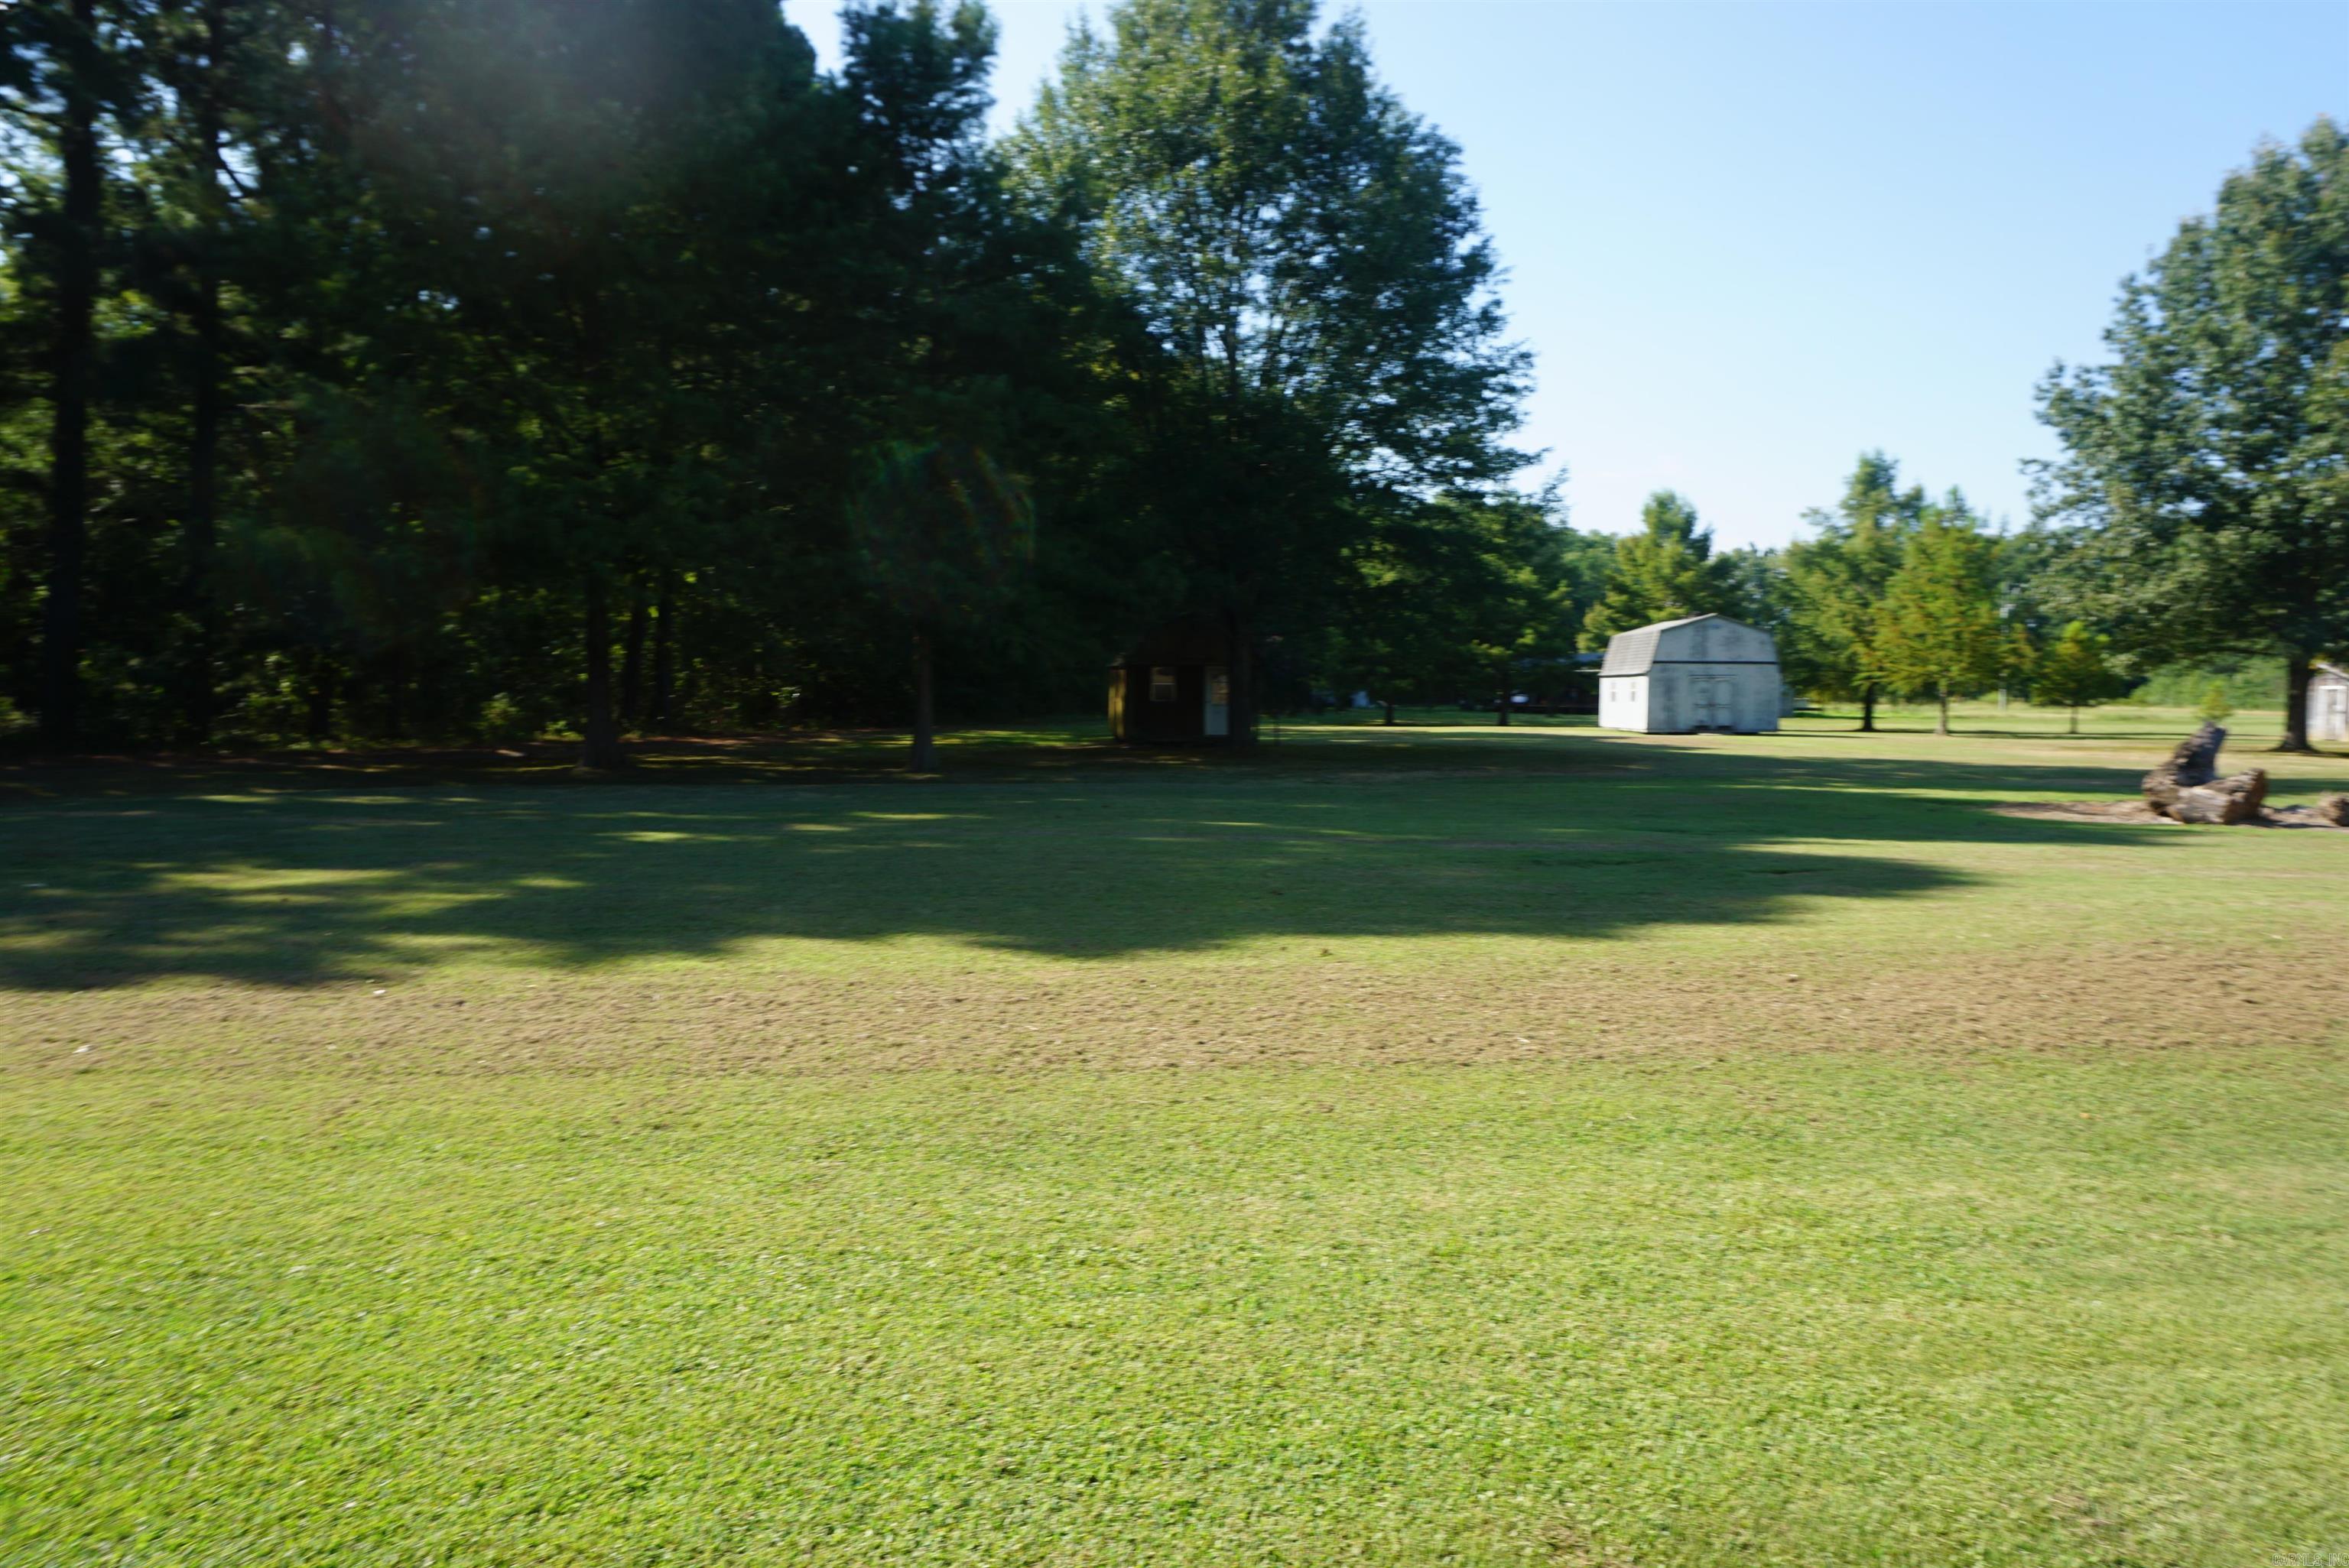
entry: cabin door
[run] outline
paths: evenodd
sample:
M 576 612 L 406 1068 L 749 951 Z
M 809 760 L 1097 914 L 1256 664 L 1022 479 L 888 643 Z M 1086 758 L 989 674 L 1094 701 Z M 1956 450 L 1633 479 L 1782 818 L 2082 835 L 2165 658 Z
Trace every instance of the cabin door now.
M 1210 738 L 1228 736 L 1229 680 L 1226 667 L 1206 666 L 1203 697 L 1203 734 Z

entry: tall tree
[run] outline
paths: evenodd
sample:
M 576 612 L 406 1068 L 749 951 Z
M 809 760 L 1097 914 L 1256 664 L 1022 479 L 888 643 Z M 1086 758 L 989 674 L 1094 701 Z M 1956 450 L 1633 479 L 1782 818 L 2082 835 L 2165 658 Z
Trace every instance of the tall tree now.
M 1350 562 L 1350 590 L 1341 610 L 1328 658 L 1330 672 L 1349 689 L 1359 684 L 1380 700 L 1391 725 L 1396 700 L 1416 696 L 1448 701 L 1465 693 L 1495 692 L 1498 721 L 1506 724 L 1525 661 L 1571 652 L 1573 622 L 1560 614 L 1561 594 L 1571 594 L 1569 558 L 1575 536 L 1556 519 L 1556 497 L 1463 493 L 1449 494 L 1406 515 L 1378 520 Z
M 1611 574 L 1600 598 L 1588 612 L 1584 624 L 1585 642 L 1600 648 L 1616 634 L 1661 621 L 1729 611 L 1734 603 L 1734 588 L 1713 552 L 1712 531 L 1702 526 L 1694 505 L 1673 490 L 1654 491 L 1642 507 L 1641 531 L 1617 540 Z
M 725 362 L 759 349 L 782 289 L 744 290 L 737 309 L 720 311 L 706 295 L 709 277 L 760 268 L 755 227 L 720 213 L 771 213 L 769 180 L 790 155 L 768 138 L 811 76 L 804 44 L 757 0 L 697 0 L 686 6 L 632 0 L 575 12 L 526 0 L 481 0 L 450 15 L 421 0 L 404 0 L 376 17 L 401 46 L 386 59 L 405 91 L 383 93 L 370 134 L 408 277 L 429 303 L 429 356 L 421 366 L 448 421 L 489 456 L 501 478 L 487 500 L 510 581 L 526 582 L 576 606 L 583 766 L 607 769 L 624 762 L 613 655 L 627 586 L 673 549 L 678 535 L 715 521 L 693 502 L 740 433 L 725 431 L 722 398 L 740 384 Z M 756 427 L 756 410 L 735 409 L 735 420 Z
M 1805 516 L 1816 536 L 1789 545 L 1785 557 L 1788 636 L 1781 648 L 1798 685 L 1821 695 L 1860 702 L 1860 729 L 1872 731 L 1880 688 L 1879 624 L 1884 597 L 1927 504 L 1921 486 L 1900 487 L 1896 461 L 1880 451 L 1862 454 L 1834 511 L 1814 510 Z
M 2066 455 L 2041 473 L 2044 510 L 2080 527 L 2071 603 L 2135 654 L 2177 658 L 2238 651 L 2282 655 L 2288 672 L 2283 750 L 2308 750 L 2306 696 L 2312 661 L 2349 643 L 2349 134 L 2321 119 L 2291 148 L 2267 144 L 2222 184 L 2213 213 L 2188 221 L 2146 271 L 2127 280 L 2105 341 L 2114 358 L 2101 366 L 2056 366 L 2040 388 L 2041 416 L 2061 437 Z
M 1977 695 L 1998 680 L 2002 651 L 1993 580 L 1995 542 L 1984 533 L 1961 497 L 1953 490 L 1945 501 L 1927 509 L 1888 587 L 1876 617 L 1871 678 L 1903 695 L 1930 696 L 1937 705 L 1936 734 L 1949 734 L 1951 700 Z
M 184 457 L 180 466 L 174 631 L 169 654 L 180 737 L 195 744 L 208 739 L 215 717 L 224 611 L 218 577 L 233 325 L 232 282 L 253 191 L 234 174 L 230 160 L 251 147 L 235 134 L 255 108 L 256 67 L 265 70 L 267 45 L 289 46 L 282 6 L 221 0 L 160 0 L 146 16 L 145 46 L 157 103 L 139 129 L 139 172 L 150 211 L 139 265 L 139 284 L 157 298 L 171 316 L 185 408 Z
M 1520 464 L 1500 441 L 1513 423 L 1526 360 L 1503 340 L 1493 255 L 1454 148 L 1375 79 L 1361 23 L 1348 18 L 1316 38 L 1314 0 L 1124 0 L 1111 12 L 1106 36 L 1081 26 L 1010 150 L 1030 205 L 1078 224 L 1090 259 L 1133 305 L 1168 363 L 1167 383 L 1143 418 L 1162 459 L 1164 548 L 1179 564 L 1196 606 L 1220 616 L 1233 643 L 1233 738 L 1254 741 L 1257 647 L 1270 619 L 1301 617 L 1373 509 L 1495 482 Z
M 43 390 L 49 408 L 40 713 L 41 734 L 51 746 L 72 747 L 82 738 L 84 607 L 89 533 L 90 433 L 100 350 L 97 325 L 106 259 L 109 167 L 104 143 L 107 117 L 135 99 L 139 81 L 125 57 L 126 18 L 97 0 L 65 0 L 57 4 L 16 5 L 0 13 L 0 80 L 9 118 L 31 131 L 42 152 L 40 167 L 16 181 L 9 223 L 19 239 L 17 275 L 47 315 Z
M 1034 554 L 1034 517 L 1027 487 L 975 448 L 898 443 L 882 449 L 856 509 L 856 531 L 866 577 L 909 625 L 914 654 L 916 696 L 912 769 L 923 773 L 936 771 L 934 738 L 935 647 L 940 632 L 974 623 L 1000 609 L 1016 593 Z
M 2033 702 L 2064 707 L 2069 710 L 2068 733 L 2078 734 L 2080 708 L 2105 702 L 2117 692 L 2120 684 L 2109 656 L 2109 638 L 2088 628 L 2084 622 L 2073 621 L 2034 658 L 2028 672 Z

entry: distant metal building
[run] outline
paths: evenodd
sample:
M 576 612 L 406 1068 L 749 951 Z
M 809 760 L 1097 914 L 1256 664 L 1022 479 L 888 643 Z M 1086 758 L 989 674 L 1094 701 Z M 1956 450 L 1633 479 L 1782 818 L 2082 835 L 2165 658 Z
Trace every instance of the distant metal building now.
M 1756 734 L 1778 729 L 1785 691 L 1774 641 L 1767 633 L 1714 614 L 1652 624 L 1619 634 L 1611 638 L 1599 673 L 1599 727 L 1641 733 L 1688 733 L 1704 730 Z
M 1229 643 L 1221 629 L 1205 622 L 1176 622 L 1159 627 L 1109 665 L 1108 715 L 1112 735 L 1118 741 L 1139 744 L 1224 743 L 1229 741 Z
M 2307 690 L 2306 721 L 2309 740 L 2349 741 L 2349 673 L 2329 664 L 2319 662 L 2313 668 Z

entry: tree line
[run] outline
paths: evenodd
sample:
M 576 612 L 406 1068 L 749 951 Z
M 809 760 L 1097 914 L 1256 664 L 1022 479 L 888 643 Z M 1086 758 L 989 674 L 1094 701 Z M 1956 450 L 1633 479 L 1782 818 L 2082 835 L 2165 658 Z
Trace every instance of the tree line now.
M 8 387 L 0 631 L 8 699 L 57 748 L 274 737 L 580 735 L 588 764 L 615 764 L 625 731 L 898 718 L 935 699 L 967 714 L 1097 702 L 1103 655 L 1153 620 L 1207 615 L 1232 634 L 1237 733 L 1257 701 L 1259 648 L 1293 649 L 1344 612 L 1369 558 L 1503 531 L 1526 356 L 1505 339 L 1489 251 L 1454 150 L 1377 81 L 1358 26 L 1320 26 L 1310 3 L 1135 0 L 1070 45 L 1060 78 L 1006 143 L 984 135 L 994 26 L 980 5 L 878 0 L 843 11 L 844 63 L 826 73 L 771 0 L 58 0 L 0 12 L 9 133 L 0 368 Z
M 1806 540 L 1782 552 L 1717 551 L 1685 500 L 1659 494 L 1623 540 L 1577 530 L 1510 441 L 1531 369 L 1495 299 L 1496 263 L 1455 149 L 1380 82 L 1359 23 L 1323 24 L 1311 0 L 1126 0 L 1072 36 L 1057 73 L 1009 137 L 986 135 L 994 26 L 976 0 L 854 0 L 829 73 L 771 0 L 26 0 L 0 13 L 0 725 L 26 715 L 46 748 L 577 735 L 586 765 L 618 766 L 626 734 L 910 722 L 923 767 L 935 711 L 974 717 L 1092 706 L 1106 656 L 1157 621 L 1211 619 L 1232 646 L 1233 735 L 1318 685 L 1418 699 L 1511 690 L 1623 626 L 1717 608 L 1773 629 L 1805 689 L 1873 704 L 2055 667 L 2257 645 L 2306 661 L 2342 644 L 2342 140 L 2328 124 L 2259 159 L 2125 295 L 2109 366 L 2058 371 L 2041 395 L 2070 455 L 2043 476 L 2045 524 L 1994 537 L 1958 494 L 1930 500 L 1871 456 Z
M 1933 499 L 1920 484 L 1901 485 L 1898 462 L 1881 451 L 1860 456 L 1837 504 L 1806 513 L 1809 535 L 1780 549 L 1717 552 L 1693 506 L 1675 492 L 1658 492 L 1645 505 L 1640 531 L 1614 542 L 1603 589 L 1583 621 L 1584 642 L 1597 648 L 1614 634 L 1662 620 L 1717 613 L 1767 630 L 1777 642 L 1785 678 L 1799 694 L 1857 706 L 1860 729 L 1875 729 L 1880 704 L 1893 699 L 1930 700 L 1946 734 L 1951 703 L 1997 689 L 2074 710 L 2114 695 L 2125 675 L 2109 636 L 2066 614 L 2058 564 L 2067 542 L 2044 526 L 2009 532 L 1993 527 L 1957 489 Z

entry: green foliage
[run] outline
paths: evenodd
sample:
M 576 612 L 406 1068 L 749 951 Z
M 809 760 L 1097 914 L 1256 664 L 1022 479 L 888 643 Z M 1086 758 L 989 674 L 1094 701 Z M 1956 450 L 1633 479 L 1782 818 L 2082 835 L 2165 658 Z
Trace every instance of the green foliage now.
M 2231 716 L 2233 707 L 2228 697 L 2227 686 L 2223 681 L 2212 681 L 2207 688 L 2196 709 L 2198 717 L 2211 723 L 2218 723 Z
M 2132 705 L 2191 708 L 2206 699 L 2212 686 L 2220 687 L 2227 703 L 2236 710 L 2277 710 L 2282 708 L 2286 684 L 2282 659 L 2270 656 L 2224 655 L 2203 660 L 2185 661 L 2156 668 L 2133 688 L 2127 699 Z
M 2028 692 L 2036 676 L 2043 655 L 2041 648 L 2025 624 L 2012 622 L 2007 626 L 2000 644 L 1999 681 L 2002 690 L 2017 687 Z
M 1694 505 L 1672 490 L 1654 492 L 1642 507 L 1642 531 L 1617 540 L 1611 574 L 1599 598 L 1582 622 L 1585 645 L 1601 649 L 1614 634 L 1661 621 L 1734 610 L 1736 594 L 1731 579 L 1713 555 L 1711 531 L 1701 526 Z
M 2144 273 L 2127 281 L 2106 340 L 2113 359 L 2101 366 L 2056 367 L 2041 387 L 2041 416 L 2063 439 L 2066 456 L 2042 474 L 2046 508 L 2078 530 L 2070 602 L 2113 632 L 2124 648 L 2149 660 L 2251 651 L 2284 655 L 2293 670 L 2286 745 L 2305 744 L 2304 682 L 2308 661 L 2349 639 L 2349 135 L 2322 119 L 2292 148 L 2267 145 L 2222 185 L 2213 214 L 2188 221 Z
M 2037 657 L 2029 673 L 2033 702 L 2071 709 L 2073 728 L 2076 732 L 2078 709 L 2100 704 L 2119 693 L 2122 683 L 2111 662 L 2109 636 L 2092 631 L 2083 622 L 2071 621 Z
M 1789 545 L 1785 556 L 1787 634 L 1780 648 L 1789 680 L 1798 688 L 1823 696 L 1863 701 L 1863 727 L 1871 727 L 1874 700 L 1884 683 L 1881 618 L 1885 596 L 1928 507 L 1921 486 L 1899 487 L 1898 463 L 1879 451 L 1861 455 L 1837 509 L 1806 514 L 1816 536 Z
M 1028 487 L 978 448 L 957 444 L 890 442 L 879 449 L 853 509 L 854 532 L 864 574 L 895 610 L 926 628 L 970 623 L 999 608 L 1019 590 L 1035 553 L 1035 517 Z
M 1526 357 L 1503 342 L 1504 321 L 1491 293 L 1496 264 L 1454 146 L 1405 108 L 1375 77 L 1360 21 L 1344 18 L 1316 38 L 1312 0 L 1126 0 L 1110 12 L 1106 37 L 1081 25 L 1009 150 L 1030 203 L 1078 222 L 1087 254 L 1134 303 L 1150 332 L 1218 398 L 1235 404 L 1268 392 L 1296 407 L 1314 431 L 1335 441 L 1343 470 L 1368 480 L 1409 486 L 1478 484 L 1507 474 L 1520 460 L 1496 443 L 1513 424 Z
M 1451 699 L 1490 693 L 1498 697 L 1526 683 L 1527 662 L 1553 660 L 1572 651 L 1568 614 L 1577 590 L 1575 562 L 1592 542 L 1555 520 L 1552 497 L 1487 497 L 1454 492 L 1425 507 L 1381 518 L 1361 546 L 1349 575 L 1353 585 L 1324 662 L 1340 688 L 1364 687 L 1382 702 Z
M 1381 525 L 1400 530 L 1438 493 L 1485 489 L 1521 464 L 1500 440 L 1514 423 L 1526 358 L 1503 340 L 1492 253 L 1454 149 L 1375 79 L 1361 23 L 1344 19 L 1317 37 L 1311 0 L 1128 0 L 1111 10 L 1106 35 L 1081 26 L 1009 151 L 1029 211 L 1074 225 L 1083 253 L 1164 356 L 1145 390 L 1154 555 L 1167 562 L 1191 606 L 1219 617 L 1235 638 L 1233 732 L 1252 737 L 1256 642 L 1275 626 L 1300 634 L 1335 614 L 1345 562 L 1382 553 L 1366 536 Z
M 1870 674 L 1890 690 L 1908 696 L 1932 697 L 1940 707 L 1939 728 L 1947 731 L 1949 704 L 1954 699 L 1973 696 L 1995 684 L 2001 672 L 2002 641 L 1994 596 L 1994 542 L 1983 534 L 1961 497 L 1953 491 L 1945 502 L 1926 508 L 1873 618 Z
M 761 0 L 626 0 L 578 12 L 541 0 L 397 0 L 358 15 L 285 1 L 96 4 L 101 46 L 92 64 L 61 6 L 0 11 L 19 115 L 57 117 L 67 88 L 88 87 L 106 157 L 90 484 L 109 499 L 86 516 L 87 730 L 119 744 L 181 735 L 205 715 L 238 736 L 465 736 L 498 693 L 518 693 L 612 748 L 625 724 L 771 725 L 786 692 L 811 716 L 874 717 L 903 703 L 902 616 L 863 564 L 854 526 L 866 453 L 892 444 L 974 446 L 1028 480 L 1037 502 L 1038 570 L 957 668 L 999 672 L 997 685 L 950 688 L 957 702 L 1063 701 L 1086 689 L 1120 612 L 1164 575 L 1132 570 L 1141 470 L 1128 394 L 1151 368 L 1147 341 L 1085 278 L 1071 233 L 1011 211 L 983 126 L 993 26 L 977 5 L 854 5 L 843 19 L 847 60 L 834 77 Z M 39 711 L 43 605 L 57 605 L 41 511 L 60 160 L 56 136 L 21 137 L 0 310 L 0 377 L 14 394 L 0 448 L 26 482 L 0 491 L 0 563 L 40 568 L 0 572 L 0 693 Z
M 497 693 L 483 704 L 474 729 L 482 739 L 495 742 L 519 742 L 531 738 L 536 730 L 525 705 L 508 693 Z

